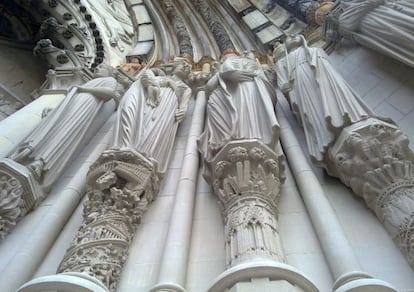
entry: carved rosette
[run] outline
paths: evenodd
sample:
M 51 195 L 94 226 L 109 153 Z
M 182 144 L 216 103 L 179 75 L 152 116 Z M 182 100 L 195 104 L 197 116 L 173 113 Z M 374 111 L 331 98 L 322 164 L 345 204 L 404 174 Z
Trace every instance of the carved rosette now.
M 414 267 L 414 155 L 408 146 L 409 140 L 395 125 L 375 119 L 367 119 L 344 129 L 336 142 L 330 150 L 329 156 L 333 163 L 330 172 L 337 176 L 359 196 L 363 197 L 369 208 L 374 211 L 379 219 L 384 225 L 407 258 L 410 265 Z
M 87 194 L 89 199 L 84 203 L 83 222 L 79 230 L 58 269 L 58 273 L 71 272 L 85 273 L 99 280 L 111 291 L 115 291 L 122 268 L 127 258 L 129 245 L 142 216 L 156 196 L 158 191 L 158 177 L 156 171 L 156 164 L 137 152 L 129 150 L 106 150 L 90 169 L 88 176 Z
M 277 218 L 280 186 L 282 180 L 283 168 L 280 158 L 268 146 L 257 140 L 240 140 L 227 143 L 211 162 L 213 173 L 213 188 L 221 203 L 225 225 L 227 258 L 229 267 L 234 266 L 242 262 L 257 259 L 268 259 L 283 262 L 284 258 L 280 242 Z

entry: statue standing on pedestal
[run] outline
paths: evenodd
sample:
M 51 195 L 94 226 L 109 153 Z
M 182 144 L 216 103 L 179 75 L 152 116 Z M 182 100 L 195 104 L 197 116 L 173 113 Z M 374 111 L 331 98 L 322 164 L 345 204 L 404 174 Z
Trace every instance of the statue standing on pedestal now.
M 153 70 L 144 70 L 136 82 L 130 88 L 126 93 L 119 107 L 115 138 L 114 148 L 122 149 L 127 148 L 136 150 L 157 161 L 158 165 L 158 171 L 164 173 L 166 169 L 168 161 L 172 148 L 179 122 L 183 119 L 186 112 L 188 103 L 191 96 L 191 88 L 183 81 L 188 77 L 191 68 L 185 61 L 181 61 L 174 64 L 173 76 L 156 76 Z M 162 70 L 157 70 L 158 73 Z
M 316 163 L 323 164 L 327 148 L 336 138 L 344 127 L 374 114 L 370 109 L 359 97 L 338 72 L 331 65 L 325 52 L 319 48 L 309 48 L 303 36 L 293 36 L 286 40 L 287 55 L 279 59 L 276 64 L 278 86 L 287 97 L 294 113 L 304 129 L 309 150 L 311 157 Z
M 14 186 L 7 189 L 10 197 L 20 203 L 1 205 L 5 208 L 0 208 L 0 237 L 4 237 L 9 228 L 21 217 L 36 206 L 43 199 L 60 176 L 81 146 L 85 144 L 85 136 L 106 102 L 112 99 L 119 100 L 123 87 L 112 77 L 108 77 L 110 72 L 97 72 L 96 78 L 87 82 L 82 86 L 76 86 L 71 89 L 60 105 L 44 118 L 31 134 L 27 136 L 7 158 L 0 160 L 0 174 L 3 181 L 10 181 L 9 185 Z M 4 214 L 14 214 L 12 220 Z M 8 209 L 12 206 L 17 210 L 12 212 Z M 8 223 L 3 223 L 5 219 Z
M 184 117 L 191 94 L 191 88 L 184 83 L 190 73 L 191 65 L 183 60 L 174 61 L 172 75 L 164 76 L 161 69 L 143 70 L 124 96 L 119 106 L 115 130 L 115 141 L 111 148 L 103 152 L 96 162 L 91 166 L 87 178 L 87 200 L 84 205 L 82 224 L 77 234 L 58 269 L 58 273 L 86 273 L 98 280 L 111 291 L 115 291 L 124 264 L 127 258 L 128 248 L 143 215 L 158 194 L 160 177 L 165 173 L 176 134 L 178 124 Z
M 364 46 L 378 51 L 384 54 L 394 58 L 414 68 L 414 2 L 407 0 L 399 0 L 395 1 L 387 0 L 340 0 L 336 4 L 328 14 L 325 21 L 325 35 L 329 38 L 337 40 L 341 36 L 352 40 Z
M 258 139 L 273 149 L 278 141 L 278 137 L 279 126 L 274 112 L 275 90 L 267 78 L 263 70 L 256 61 L 254 54 L 248 53 L 241 56 L 235 53 L 231 53 L 224 56 L 218 70 L 212 78 L 207 83 L 206 93 L 209 98 L 207 109 L 207 120 L 206 129 L 200 138 L 200 150 L 208 161 L 211 158 L 229 141 L 245 139 Z
M 308 48 L 303 37 L 287 38 L 286 45 L 289 54 L 279 60 L 276 65 L 279 86 L 289 99 L 293 111 L 303 126 L 310 154 L 316 164 L 325 167 L 329 174 L 338 178 L 358 196 L 364 199 L 367 205 L 377 216 L 406 257 L 410 265 L 414 266 L 414 176 L 414 155 L 408 145 L 410 141 L 392 121 L 377 117 L 374 113 L 360 98 L 328 62 L 326 54 L 320 49 Z M 280 51 L 275 50 L 276 55 L 281 56 Z

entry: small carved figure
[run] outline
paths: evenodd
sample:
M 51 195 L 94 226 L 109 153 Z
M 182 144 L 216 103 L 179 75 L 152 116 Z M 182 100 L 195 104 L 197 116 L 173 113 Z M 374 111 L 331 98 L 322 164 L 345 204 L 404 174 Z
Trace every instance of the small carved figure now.
M 42 57 L 49 65 L 52 68 L 54 68 L 62 66 L 62 64 L 65 64 L 69 62 L 69 58 L 67 55 L 66 51 L 58 48 L 53 45 L 51 40 L 49 39 L 41 39 L 36 45 L 34 49 L 33 50 L 34 55 Z

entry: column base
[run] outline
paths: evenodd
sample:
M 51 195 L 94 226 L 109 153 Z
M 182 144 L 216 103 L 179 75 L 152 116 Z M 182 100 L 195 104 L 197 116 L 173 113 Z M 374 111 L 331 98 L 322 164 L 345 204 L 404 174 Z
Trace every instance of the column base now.
M 320 291 L 313 282 L 295 268 L 283 263 L 272 261 L 256 261 L 241 263 L 227 270 L 223 273 L 215 280 L 213 285 L 209 288 L 208 292 L 219 292 L 226 291 L 226 289 L 237 289 L 233 291 L 239 291 L 237 285 L 244 282 L 250 282 L 255 279 L 267 278 L 270 281 L 278 281 L 277 285 L 288 285 L 295 291 L 318 292 Z M 243 287 L 239 286 L 241 290 Z
M 34 279 L 28 282 L 19 288 L 16 292 L 33 292 L 54 291 L 77 292 L 109 292 L 109 290 L 98 280 L 86 274 L 79 273 L 73 272 L 65 273 L 42 277 Z
M 397 290 L 389 284 L 387 282 L 373 278 L 373 277 L 366 273 L 354 271 L 354 272 L 347 273 L 338 278 L 335 282 L 332 290 L 335 292 L 364 292 L 368 291 L 383 292 L 396 292 Z
M 179 285 L 174 283 L 162 283 L 158 284 L 151 289 L 150 292 L 187 292 L 186 289 Z

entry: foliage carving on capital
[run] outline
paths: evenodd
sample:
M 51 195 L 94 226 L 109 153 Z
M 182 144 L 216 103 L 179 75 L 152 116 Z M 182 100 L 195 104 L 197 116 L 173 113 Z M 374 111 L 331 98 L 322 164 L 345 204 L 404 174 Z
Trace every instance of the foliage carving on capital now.
M 283 180 L 283 167 L 281 159 L 267 146 L 257 140 L 242 140 L 228 143 L 217 155 L 212 163 L 213 169 L 213 187 L 221 202 L 226 206 L 237 200 L 244 195 L 251 195 L 263 198 L 277 204 L 279 197 L 280 184 Z
M 330 154 L 337 176 L 359 196 L 363 198 L 370 209 L 374 211 L 379 219 L 390 233 L 407 258 L 409 263 L 414 266 L 414 176 L 414 155 L 409 146 L 408 137 L 399 129 L 395 125 L 375 119 L 367 119 L 344 129 L 337 141 L 330 150 Z

